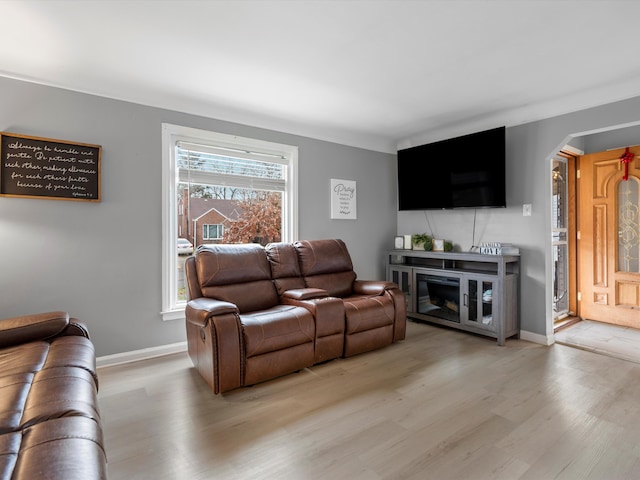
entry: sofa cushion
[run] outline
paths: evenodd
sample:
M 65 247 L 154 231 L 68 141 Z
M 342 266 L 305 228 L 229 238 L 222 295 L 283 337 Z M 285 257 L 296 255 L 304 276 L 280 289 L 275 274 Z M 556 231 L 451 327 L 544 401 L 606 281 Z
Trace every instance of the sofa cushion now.
M 24 406 L 27 400 L 32 383 L 34 375 L 33 373 L 19 373 L 0 377 L 0 434 L 4 434 L 18 431 L 20 426 Z
M 20 346 L 0 349 L 0 375 L 4 376 L 16 373 L 38 372 L 43 369 L 66 366 L 67 367 L 77 367 L 85 370 L 91 374 L 97 389 L 98 383 L 95 361 L 95 350 L 92 342 L 87 337 L 73 336 L 54 337 L 49 343 L 44 341 L 27 343 Z
M 17 373 L 23 373 L 36 372 L 42 368 L 49 352 L 50 344 L 43 341 L 41 342 L 33 342 L 19 346 L 2 349 L 0 351 L 0 370 L 2 376 Z
M 82 417 L 66 417 L 52 420 L 26 428 L 22 436 L 19 455 L 15 462 L 13 478 L 18 479 L 27 479 L 52 480 L 56 479 L 75 480 L 106 480 L 107 476 L 106 461 L 106 455 L 103 449 L 103 434 L 99 424 L 90 418 Z M 9 447 L 15 447 L 15 441 Z
M 14 470 L 16 461 L 18 456 L 22 438 L 22 432 L 15 432 L 13 433 L 0 434 L 0 478 L 4 480 L 12 478 L 11 475 Z
M 240 315 L 247 358 L 283 349 L 310 342 L 314 343 L 315 329 L 314 318 L 306 309 L 297 306 L 279 305 L 270 309 L 253 313 Z
M 93 378 L 97 390 L 98 384 L 98 379 L 96 371 L 95 348 L 93 344 L 88 338 L 79 336 L 66 336 L 53 339 L 43 369 L 58 367 L 78 367 L 88 372 Z
M 99 421 L 99 415 L 97 407 L 97 392 L 93 378 L 89 372 L 83 369 L 74 367 L 58 367 L 45 369 L 35 374 L 28 396 L 24 405 L 24 410 L 21 421 L 21 428 L 44 422 L 51 419 L 72 416 L 83 416 Z
M 15 345 L 19 345 L 36 340 L 45 340 L 61 333 L 69 324 L 69 315 L 65 312 L 48 312 L 39 314 L 27 315 L 3 320 L 0 324 L 0 348 Z
M 0 320 L 0 337 L 32 339 L 26 343 L 0 348 L 0 479 L 52 479 L 79 480 L 106 479 L 106 458 L 103 450 L 97 396 L 97 383 L 94 348 L 84 324 L 59 311 Z M 15 325 L 29 326 L 25 329 L 14 329 Z

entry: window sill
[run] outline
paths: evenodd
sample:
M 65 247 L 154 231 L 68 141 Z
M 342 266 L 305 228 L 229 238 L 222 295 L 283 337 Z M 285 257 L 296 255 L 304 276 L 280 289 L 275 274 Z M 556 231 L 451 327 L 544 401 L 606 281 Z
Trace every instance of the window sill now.
M 184 307 L 183 308 L 161 312 L 162 317 L 163 321 L 184 320 L 185 316 Z

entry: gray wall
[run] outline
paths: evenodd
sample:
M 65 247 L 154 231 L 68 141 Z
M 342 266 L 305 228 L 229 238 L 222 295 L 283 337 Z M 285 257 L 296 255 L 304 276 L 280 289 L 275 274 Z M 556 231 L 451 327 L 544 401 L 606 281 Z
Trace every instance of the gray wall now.
M 636 136 L 637 129 L 628 129 L 629 124 L 640 123 L 640 97 L 572 113 L 507 129 L 507 209 L 477 210 L 475 234 L 475 243 L 490 241 L 510 242 L 521 248 L 521 313 L 522 329 L 533 334 L 546 336 L 548 341 L 552 336 L 550 216 L 550 157 L 567 143 L 591 151 L 640 143 L 640 137 Z M 398 212 L 398 234 L 428 232 L 427 219 L 437 237 L 453 240 L 464 252 L 472 245 L 474 210 L 446 211 L 426 212 Z M 532 203 L 532 217 L 522 217 L 522 205 L 526 203 Z M 626 132 L 615 133 L 623 127 Z
M 591 153 L 627 147 L 640 144 L 640 126 L 636 125 L 630 127 L 622 128 L 610 131 L 583 136 L 583 145 L 582 150 L 586 153 Z
M 185 341 L 183 321 L 162 321 L 161 316 L 161 126 L 163 122 L 299 146 L 299 235 L 301 239 L 324 238 L 342 238 L 349 247 L 359 278 L 383 278 L 383 252 L 392 246 L 396 220 L 395 156 L 296 136 L 8 79 L 0 78 L 0 131 L 102 145 L 102 203 L 0 197 L 0 317 L 61 309 L 87 321 L 99 356 Z M 357 180 L 357 220 L 330 220 L 330 178 Z

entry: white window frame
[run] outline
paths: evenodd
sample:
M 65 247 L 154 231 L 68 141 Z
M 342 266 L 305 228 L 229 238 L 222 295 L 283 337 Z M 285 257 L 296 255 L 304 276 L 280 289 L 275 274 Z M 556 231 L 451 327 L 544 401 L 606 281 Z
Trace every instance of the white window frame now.
M 163 123 L 162 128 L 162 305 L 161 313 L 163 320 L 176 320 L 185 318 L 184 312 L 185 302 L 177 302 L 175 292 L 178 284 L 177 265 L 177 246 L 175 240 L 178 236 L 177 207 L 177 192 L 178 170 L 175 152 L 176 142 L 189 142 L 210 145 L 216 147 L 240 150 L 278 156 L 282 158 L 282 163 L 287 167 L 285 176 L 286 186 L 283 195 L 283 213 L 282 242 L 292 242 L 298 239 L 298 147 L 182 126 Z

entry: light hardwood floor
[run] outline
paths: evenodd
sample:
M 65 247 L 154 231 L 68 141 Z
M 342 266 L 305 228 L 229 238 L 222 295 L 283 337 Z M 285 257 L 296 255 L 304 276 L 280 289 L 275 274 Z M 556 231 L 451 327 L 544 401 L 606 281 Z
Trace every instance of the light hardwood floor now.
M 198 376 L 185 353 L 98 370 L 101 383 L 99 396 L 109 465 L 109 480 L 132 479 L 329 479 L 467 479 L 640 479 L 640 365 L 562 345 L 546 347 L 519 340 L 507 340 L 505 347 L 497 347 L 496 341 L 429 325 L 409 322 L 406 340 L 387 348 L 346 359 L 340 359 L 258 385 L 215 396 Z

